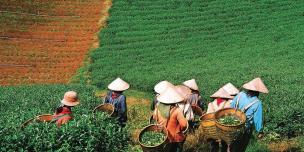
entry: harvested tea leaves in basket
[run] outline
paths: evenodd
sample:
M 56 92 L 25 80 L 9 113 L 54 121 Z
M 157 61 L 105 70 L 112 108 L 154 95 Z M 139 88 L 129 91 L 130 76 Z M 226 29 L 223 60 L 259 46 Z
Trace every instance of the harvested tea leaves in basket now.
M 241 124 L 241 121 L 236 117 L 232 115 L 227 115 L 222 117 L 218 120 L 219 122 L 220 123 L 226 125 L 237 125 Z
M 164 141 L 166 137 L 165 134 L 164 134 L 161 132 L 151 131 L 147 131 L 146 133 L 145 131 L 141 137 L 140 142 L 145 145 L 148 146 L 156 146 L 160 144 Z

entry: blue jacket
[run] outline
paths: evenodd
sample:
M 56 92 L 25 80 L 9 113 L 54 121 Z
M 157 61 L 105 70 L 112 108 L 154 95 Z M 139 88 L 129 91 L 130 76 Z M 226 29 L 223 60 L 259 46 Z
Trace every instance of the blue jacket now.
M 261 132 L 263 128 L 263 123 L 262 108 L 262 104 L 260 100 L 255 96 L 252 97 L 248 96 L 245 92 L 241 92 L 236 96 L 235 96 L 231 104 L 231 107 L 235 109 L 236 105 L 239 95 L 240 97 L 240 99 L 238 105 L 238 109 L 244 110 L 245 113 L 247 118 L 246 123 L 245 125 L 247 129 L 252 128 L 254 124 L 254 126 L 257 132 Z M 252 102 L 255 102 L 253 101 L 258 101 L 255 103 L 247 109 L 243 109 L 246 107 Z
M 114 110 L 117 115 L 118 113 L 118 120 L 121 125 L 122 125 L 123 123 L 124 125 L 127 120 L 127 108 L 126 99 L 125 95 L 121 94 L 116 98 L 114 99 L 112 99 L 111 94 L 112 96 L 112 91 L 110 91 L 105 98 L 105 101 L 103 102 L 111 104 L 114 106 Z

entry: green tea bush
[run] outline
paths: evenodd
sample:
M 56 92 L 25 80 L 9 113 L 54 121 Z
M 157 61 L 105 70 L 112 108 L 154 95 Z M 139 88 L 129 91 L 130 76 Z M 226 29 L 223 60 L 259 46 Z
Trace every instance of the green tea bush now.
M 87 115 L 80 115 L 75 117 L 79 117 L 78 118 L 59 128 L 55 124 L 51 123 L 34 123 L 21 130 L 18 128 L 12 128 L 9 133 L 1 137 L 1 151 L 7 151 L 11 150 L 16 151 L 83 151 L 96 151 L 101 150 L 107 152 L 120 152 L 124 151 L 127 147 L 127 141 L 128 139 L 126 130 L 121 128 L 116 122 L 116 120 L 109 118 L 105 115 L 98 115 L 93 118 L 91 113 Z
M 31 86 L 9 87 L 1 87 L 0 103 L 1 107 L 1 113 L 2 113 L 0 121 L 0 151 L 94 151 L 117 152 L 126 151 L 127 148 L 128 134 L 127 130 L 120 127 L 115 119 L 109 117 L 103 113 L 99 113 L 93 116 L 92 109 L 101 102 L 94 95 L 95 88 L 77 85 L 50 85 L 48 86 Z M 75 118 L 59 128 L 53 123 L 32 123 L 22 129 L 20 128 L 20 124 L 26 120 L 42 113 L 53 113 L 54 109 L 59 103 L 64 93 L 69 90 L 76 90 L 79 94 L 81 104 L 71 109 Z

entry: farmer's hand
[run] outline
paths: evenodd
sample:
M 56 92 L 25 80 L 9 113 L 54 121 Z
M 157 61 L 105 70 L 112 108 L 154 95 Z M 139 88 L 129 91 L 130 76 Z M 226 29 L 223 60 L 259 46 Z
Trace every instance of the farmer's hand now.
M 257 135 L 258 139 L 260 139 L 264 137 L 264 133 L 262 132 L 258 133 L 258 137 Z

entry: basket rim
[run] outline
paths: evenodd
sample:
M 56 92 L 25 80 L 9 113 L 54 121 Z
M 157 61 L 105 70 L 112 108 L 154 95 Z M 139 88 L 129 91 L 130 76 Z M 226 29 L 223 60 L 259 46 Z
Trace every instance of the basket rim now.
M 216 118 L 212 119 L 202 120 L 202 116 L 203 117 L 206 115 L 215 115 L 214 111 L 213 113 L 204 113 L 201 117 L 200 115 L 200 120 L 201 122 L 206 121 L 214 121 L 215 119 Z
M 238 109 L 232 108 L 224 108 L 222 109 L 221 109 L 216 112 L 215 113 L 215 118 L 216 124 L 227 127 L 235 127 L 239 126 L 244 125 L 247 119 L 246 114 L 242 111 Z M 245 117 L 244 116 L 245 120 L 241 120 L 240 119 L 241 123 L 237 125 L 229 125 L 220 123 L 218 119 L 217 118 L 218 112 L 224 111 L 225 110 L 233 110 L 237 111 L 242 112 L 242 113 Z
M 106 105 L 108 105 L 112 107 L 113 109 L 110 115 L 110 116 L 114 114 L 115 110 L 114 106 L 112 104 L 106 103 L 102 103 L 104 104 L 101 104 L 97 106 L 93 109 L 93 113 L 95 113 L 99 107 Z
M 158 124 L 151 124 L 147 126 L 146 126 L 142 129 L 141 130 L 139 134 L 138 135 L 138 140 L 139 144 L 145 147 L 151 148 L 156 147 L 161 145 L 166 141 L 168 140 L 168 132 L 166 128 Z M 148 128 L 153 126 L 158 126 L 163 127 L 166 131 L 166 135 L 165 133 L 166 138 L 159 144 L 154 146 L 148 146 L 144 144 L 140 141 L 140 137 L 143 131 Z
M 38 117 L 45 116 L 54 116 L 51 114 L 39 114 L 41 115 L 37 115 L 32 118 L 29 119 L 23 122 L 20 126 L 22 128 L 26 127 L 27 126 L 32 123 L 38 119 L 40 118 Z M 51 122 L 49 121 L 44 121 L 47 122 Z

